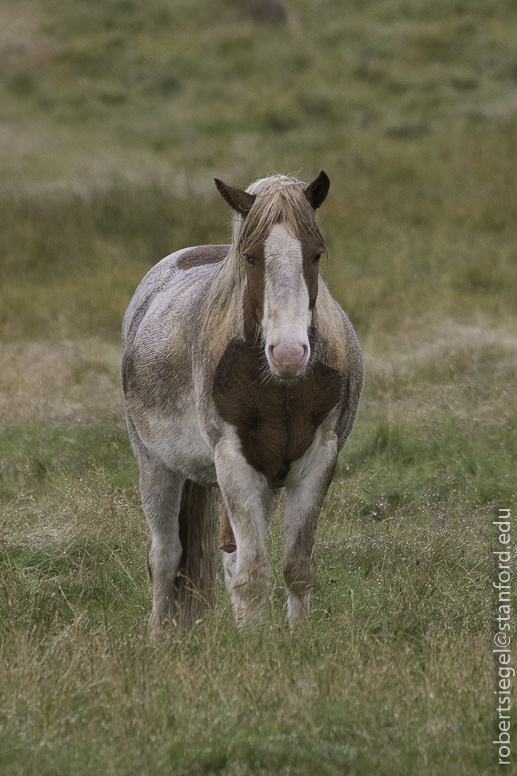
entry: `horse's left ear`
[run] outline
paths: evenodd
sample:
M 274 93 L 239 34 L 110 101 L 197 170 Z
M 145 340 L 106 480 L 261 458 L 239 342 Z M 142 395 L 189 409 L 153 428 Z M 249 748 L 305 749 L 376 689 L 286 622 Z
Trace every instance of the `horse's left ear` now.
M 244 191 L 227 185 L 215 177 L 215 184 L 218 190 L 227 203 L 238 213 L 244 218 L 247 216 L 257 196 Z
M 330 186 L 330 180 L 325 172 L 321 171 L 315 180 L 314 180 L 304 189 L 304 193 L 308 201 L 315 210 L 319 208 L 324 201 L 328 193 Z

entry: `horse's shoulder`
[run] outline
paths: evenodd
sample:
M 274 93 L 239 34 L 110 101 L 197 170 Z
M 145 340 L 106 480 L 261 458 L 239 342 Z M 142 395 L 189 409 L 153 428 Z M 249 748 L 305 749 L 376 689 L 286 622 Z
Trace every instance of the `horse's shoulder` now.
M 347 399 L 343 404 L 338 426 L 339 450 L 344 446 L 353 425 L 357 411 L 364 380 L 364 364 L 361 350 L 356 333 L 348 317 L 342 308 L 335 302 L 341 320 L 346 352 L 346 375 L 347 391 L 346 389 Z
M 352 427 L 355 417 L 364 380 L 364 368 L 361 350 L 356 333 L 347 315 L 332 295 L 325 280 L 321 285 L 317 303 L 317 327 L 320 340 L 317 347 L 321 348 L 324 362 L 329 363 L 339 372 L 342 385 L 345 387 L 338 426 L 339 447 L 342 447 Z

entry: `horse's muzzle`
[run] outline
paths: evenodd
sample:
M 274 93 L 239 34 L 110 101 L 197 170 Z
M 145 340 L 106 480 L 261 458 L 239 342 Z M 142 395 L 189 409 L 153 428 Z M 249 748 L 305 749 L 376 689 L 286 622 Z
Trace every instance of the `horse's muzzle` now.
M 291 340 L 284 340 L 275 345 L 269 345 L 267 352 L 268 360 L 272 373 L 277 377 L 281 379 L 293 379 L 302 375 L 304 372 L 309 358 L 310 352 L 308 343 L 302 343 Z

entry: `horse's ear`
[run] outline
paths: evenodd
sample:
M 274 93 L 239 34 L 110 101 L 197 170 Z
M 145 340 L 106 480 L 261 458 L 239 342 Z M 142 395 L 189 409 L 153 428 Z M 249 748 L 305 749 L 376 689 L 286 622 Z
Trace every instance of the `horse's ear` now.
M 324 201 L 328 193 L 330 186 L 330 180 L 325 172 L 321 171 L 315 180 L 314 180 L 304 189 L 304 193 L 309 203 L 315 210 L 319 208 Z
M 230 206 L 233 209 L 244 218 L 247 216 L 257 196 L 250 194 L 243 190 L 229 186 L 224 183 L 215 177 L 215 184 L 218 190 L 224 199 Z

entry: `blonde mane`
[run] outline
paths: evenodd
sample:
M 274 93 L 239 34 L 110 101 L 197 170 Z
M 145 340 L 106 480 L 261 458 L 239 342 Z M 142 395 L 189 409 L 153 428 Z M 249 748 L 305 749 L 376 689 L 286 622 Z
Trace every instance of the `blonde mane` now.
M 226 310 L 231 299 L 234 295 L 239 297 L 246 280 L 246 276 L 243 254 L 266 241 L 275 223 L 283 223 L 294 236 L 311 234 L 324 243 L 319 227 L 317 214 L 308 201 L 304 193 L 307 184 L 293 177 L 281 175 L 275 175 L 255 181 L 245 190 L 256 197 L 251 209 L 245 219 L 239 214 L 234 214 L 232 241 L 228 256 L 222 263 L 212 284 L 208 305 L 211 312 Z
M 275 224 L 282 221 L 295 237 L 301 232 L 310 233 L 321 239 L 316 212 L 309 203 L 303 192 L 307 184 L 292 177 L 276 175 L 256 181 L 248 187 L 247 192 L 257 197 L 248 215 L 244 221 L 241 216 L 236 216 L 234 221 L 232 247 L 235 246 L 237 250 L 241 254 L 264 242 Z

